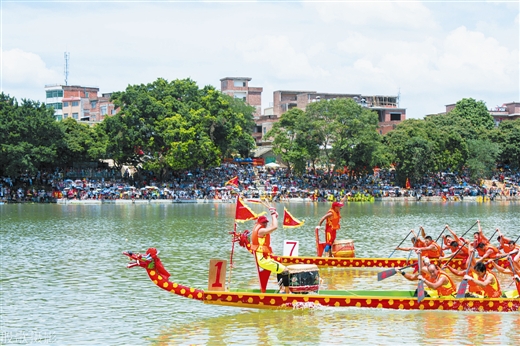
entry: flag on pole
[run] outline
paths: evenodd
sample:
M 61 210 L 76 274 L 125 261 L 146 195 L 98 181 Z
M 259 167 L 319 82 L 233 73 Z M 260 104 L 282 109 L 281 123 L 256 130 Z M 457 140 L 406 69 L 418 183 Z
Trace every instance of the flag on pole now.
M 238 176 L 236 176 L 234 177 L 225 183 L 225 185 L 232 185 L 238 187 L 239 183 Z
M 300 221 L 293 217 L 285 207 L 284 208 L 283 228 L 294 228 L 302 226 L 304 223 L 304 221 Z
M 242 199 L 238 195 L 237 199 L 236 208 L 235 221 L 239 222 L 243 222 L 253 220 L 266 213 L 264 212 L 257 214 L 246 205 Z
M 405 185 L 406 189 L 410 189 L 411 187 L 409 179 L 407 177 Z

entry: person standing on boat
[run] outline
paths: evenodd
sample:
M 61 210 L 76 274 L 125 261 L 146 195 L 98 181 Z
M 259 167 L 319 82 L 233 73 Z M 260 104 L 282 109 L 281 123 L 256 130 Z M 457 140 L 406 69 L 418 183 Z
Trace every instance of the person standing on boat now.
M 272 219 L 272 225 L 268 226 L 269 221 L 267 217 L 263 215 L 259 217 L 253 228 L 251 238 L 252 249 L 255 253 L 258 265 L 261 268 L 276 273 L 278 282 L 281 280 L 285 289 L 285 293 L 289 293 L 289 284 L 288 271 L 285 266 L 271 258 L 272 250 L 270 243 L 270 236 L 278 227 L 278 214 L 273 206 L 269 208 Z
M 332 246 L 336 238 L 337 231 L 340 227 L 340 222 L 341 218 L 340 211 L 343 206 L 349 195 L 350 194 L 345 194 L 342 199 L 338 202 L 333 202 L 331 207 L 325 215 L 320 219 L 317 229 L 319 229 L 324 221 L 326 220 L 325 232 L 326 238 L 326 244 L 323 253 L 323 257 L 332 257 Z

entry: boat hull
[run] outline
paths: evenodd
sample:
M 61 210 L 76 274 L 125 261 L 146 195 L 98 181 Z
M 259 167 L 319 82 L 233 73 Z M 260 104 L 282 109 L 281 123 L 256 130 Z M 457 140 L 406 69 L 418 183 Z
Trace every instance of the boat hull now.
M 386 268 L 403 267 L 418 261 L 416 259 L 408 260 L 405 258 L 354 258 L 324 257 L 302 257 L 280 256 L 272 255 L 272 258 L 285 265 L 300 264 L 313 264 L 322 267 L 362 268 Z M 463 260 L 461 259 L 454 259 L 450 262 L 450 266 L 456 269 L 464 269 Z M 502 266 L 508 265 L 505 259 L 501 259 L 496 262 Z M 430 262 L 439 264 L 446 263 L 446 259 L 442 261 L 434 260 Z
M 235 292 L 206 291 L 202 300 L 205 304 L 240 307 L 246 308 L 277 309 L 312 308 L 321 307 L 347 307 L 370 308 L 402 310 L 440 310 L 489 312 L 517 312 L 520 308 L 520 299 L 506 298 L 483 299 L 471 298 L 458 299 L 452 298 L 425 298 L 422 302 L 418 302 L 412 291 L 322 291 L 318 294 L 288 294 L 251 292 L 247 291 Z

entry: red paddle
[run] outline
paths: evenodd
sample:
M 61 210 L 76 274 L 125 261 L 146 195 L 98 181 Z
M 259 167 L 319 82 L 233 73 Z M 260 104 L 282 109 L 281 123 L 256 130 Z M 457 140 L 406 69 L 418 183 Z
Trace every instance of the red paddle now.
M 466 297 L 465 296 L 466 291 L 468 284 L 468 280 L 466 279 L 464 279 L 459 285 L 457 292 L 456 298 L 458 299 Z M 473 250 L 470 255 L 467 266 L 466 273 L 464 274 L 468 275 L 470 268 L 471 270 L 471 265 L 475 250 Z
M 419 279 L 417 290 L 417 297 L 419 304 L 425 298 L 424 283 L 422 279 Z M 418 265 L 419 275 L 422 275 L 422 262 L 421 253 L 419 253 L 418 256 Z

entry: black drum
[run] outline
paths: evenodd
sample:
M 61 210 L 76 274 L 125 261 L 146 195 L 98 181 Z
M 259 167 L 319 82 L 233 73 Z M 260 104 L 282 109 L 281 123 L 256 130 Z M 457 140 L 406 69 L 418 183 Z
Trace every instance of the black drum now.
M 287 266 L 289 273 L 289 290 L 294 293 L 302 293 L 315 292 L 319 290 L 319 285 L 320 281 L 318 268 L 316 265 L 300 264 L 293 265 Z

